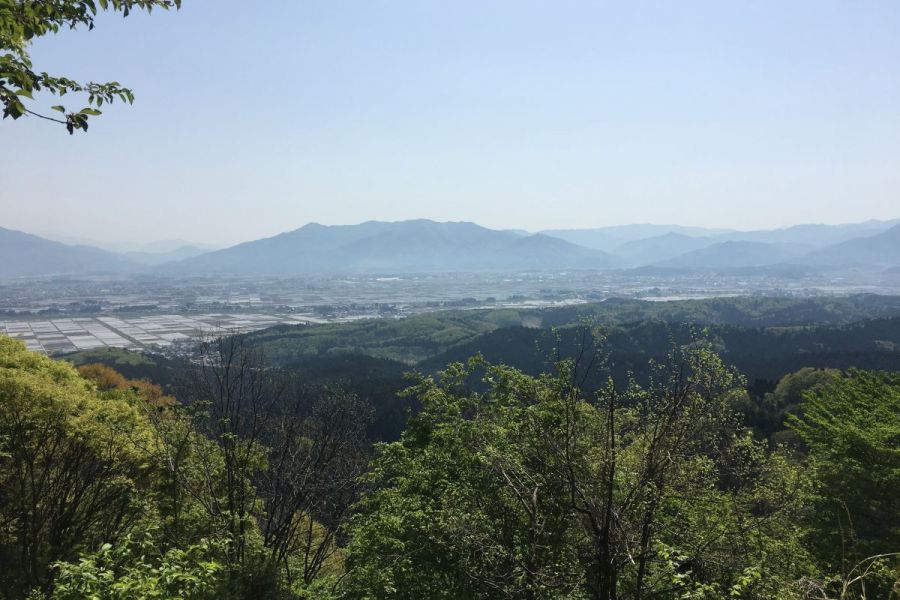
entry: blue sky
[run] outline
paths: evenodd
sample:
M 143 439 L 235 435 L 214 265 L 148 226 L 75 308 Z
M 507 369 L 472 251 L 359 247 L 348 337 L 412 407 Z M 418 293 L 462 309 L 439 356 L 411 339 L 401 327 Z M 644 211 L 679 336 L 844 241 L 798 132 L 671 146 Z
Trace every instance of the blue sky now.
M 802 222 L 843 222 L 900 216 L 900 2 L 643 2 L 419 1 L 185 0 L 181 12 L 101 19 L 94 31 L 67 32 L 37 41 L 31 51 L 37 68 L 86 79 L 121 81 L 136 90 L 135 105 L 107 110 L 86 134 L 72 136 L 37 119 L 0 122 L 0 226 L 114 242 L 178 238 L 224 244 L 270 235 L 314 221 L 328 224 L 424 217 L 530 230 L 646 222 L 749 228 L 782 226 Z

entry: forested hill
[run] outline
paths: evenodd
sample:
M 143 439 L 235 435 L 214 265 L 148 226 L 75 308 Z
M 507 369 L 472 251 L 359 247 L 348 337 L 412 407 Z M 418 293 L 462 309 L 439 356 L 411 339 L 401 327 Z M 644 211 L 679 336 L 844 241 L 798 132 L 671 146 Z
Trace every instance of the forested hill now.
M 614 366 L 613 376 L 623 385 L 631 374 L 643 381 L 648 377 L 649 360 L 663 361 L 673 347 L 687 345 L 698 339 L 709 340 L 726 361 L 736 367 L 752 382 L 759 379 L 776 381 L 786 374 L 804 367 L 843 369 L 853 367 L 883 370 L 900 370 L 900 317 L 859 321 L 846 325 L 747 327 L 716 325 L 701 327 L 683 323 L 675 324 L 652 320 L 612 326 L 604 329 L 606 349 Z M 556 330 L 515 327 L 498 329 L 418 363 L 415 367 L 424 372 L 435 372 L 450 362 L 463 361 L 478 352 L 489 362 L 510 365 L 530 373 L 540 373 L 553 363 L 558 352 L 566 358 L 580 353 L 583 327 L 572 325 Z
M 535 375 L 550 369 L 556 356 L 572 357 L 581 351 L 583 323 L 604 329 L 614 378 L 623 385 L 630 375 L 646 381 L 650 359 L 662 360 L 673 347 L 701 338 L 710 339 L 718 351 L 746 377 L 749 386 L 761 394 L 771 390 L 781 377 L 805 367 L 862 368 L 900 371 L 900 297 L 869 295 L 835 298 L 725 298 L 663 302 L 617 299 L 569 307 L 534 310 L 488 310 L 436 312 L 399 320 L 383 319 L 342 324 L 272 328 L 250 336 L 273 363 L 291 369 L 313 380 L 337 381 L 371 401 L 377 407 L 373 435 L 394 438 L 402 429 L 407 409 L 416 409 L 412 402 L 396 395 L 410 384 L 402 375 L 411 371 L 434 373 L 454 361 L 463 361 L 479 352 L 491 363 L 506 364 Z M 596 369 L 584 385 L 596 387 L 604 373 Z
M 479 352 L 491 363 L 511 365 L 532 375 L 548 370 L 557 356 L 570 357 L 580 352 L 585 322 L 603 330 L 614 376 L 621 384 L 631 375 L 645 381 L 650 359 L 662 360 L 673 347 L 705 338 L 747 378 L 750 387 L 762 393 L 769 391 L 781 377 L 805 367 L 861 368 L 900 371 L 900 297 L 866 295 L 842 298 L 793 299 L 777 298 L 727 298 L 658 303 L 629 300 L 615 300 L 572 307 L 537 310 L 488 310 L 435 312 L 404 319 L 381 319 L 341 324 L 275 327 L 249 336 L 271 365 L 288 369 L 308 381 L 338 383 L 371 402 L 376 408 L 371 434 L 380 439 L 395 439 L 403 429 L 407 408 L 414 408 L 411 402 L 396 395 L 410 384 L 403 374 L 412 371 L 434 373 L 454 361 L 463 361 Z M 122 351 L 88 351 L 68 357 L 76 363 L 104 362 L 131 378 L 145 377 L 168 387 L 186 364 L 158 357 L 145 357 Z M 598 369 L 584 385 L 595 388 L 604 372 Z
M 613 577 L 637 582 L 624 540 L 640 540 L 655 576 L 627 597 L 811 600 L 802 590 L 864 588 L 872 593 L 845 598 L 890 598 L 900 579 L 895 551 L 900 541 L 896 439 L 900 409 L 900 374 L 804 370 L 785 378 L 767 394 L 750 396 L 708 343 L 690 344 L 673 353 L 647 383 L 592 391 L 581 387 L 579 362 L 557 361 L 534 378 L 508 365 L 459 364 L 439 379 L 421 378 L 408 383 L 417 414 L 374 452 L 366 435 L 370 416 L 386 410 L 363 396 L 297 380 L 292 371 L 266 368 L 244 337 L 211 342 L 192 366 L 190 382 L 173 397 L 147 381 L 131 380 L 100 364 L 72 367 L 26 350 L 22 342 L 0 337 L 0 516 L 9 526 L 0 538 L 0 558 L 20 567 L 0 570 L 0 588 L 9 599 L 73 600 L 77 598 L 175 597 L 199 600 L 261 598 L 357 600 L 368 598 L 495 598 L 495 575 L 516 567 L 573 592 L 562 595 L 526 593 L 535 585 L 519 574 L 501 581 L 502 597 L 579 599 L 595 584 L 597 533 L 584 515 L 616 514 Z M 849 540 L 864 579 L 846 577 L 841 542 Z M 336 354 L 334 366 L 353 374 L 358 357 Z M 830 327 L 835 330 L 884 331 L 885 322 Z M 523 568 L 517 561 L 537 543 L 548 550 Z M 397 569 L 396 548 L 404 548 L 406 567 Z M 669 581 L 686 582 L 673 597 Z M 231 518 L 229 501 L 243 517 Z M 537 514 L 541 538 L 533 538 Z M 249 559 L 233 553 L 238 543 Z M 433 594 L 444 585 L 452 594 Z
M 617 299 L 562 308 L 536 309 L 457 310 L 427 313 L 403 319 L 376 319 L 337 324 L 273 327 L 248 336 L 274 366 L 310 369 L 316 376 L 349 379 L 394 378 L 411 369 L 430 371 L 480 352 L 493 361 L 513 364 L 530 371 L 542 367 L 560 342 L 564 351 L 571 352 L 574 343 L 564 333 L 585 324 L 605 330 L 608 348 L 626 362 L 664 355 L 673 343 L 686 343 L 690 338 L 703 337 L 713 340 L 726 357 L 745 370 L 747 376 L 773 379 L 802 366 L 900 368 L 894 361 L 900 345 L 900 296 L 859 295 L 839 298 L 725 298 L 663 302 Z M 179 367 L 179 361 L 124 352 L 99 350 L 75 353 L 68 358 L 80 363 L 96 360 L 109 363 L 128 377 L 148 377 L 164 385 L 172 381 Z
M 870 595 L 844 595 L 848 598 L 890 598 L 900 579 L 896 550 L 900 541 L 900 465 L 896 450 L 900 410 L 900 317 L 895 297 L 811 300 L 724 299 L 662 305 L 621 302 L 544 311 L 453 311 L 397 320 L 291 328 L 213 340 L 198 347 L 195 361 L 160 361 L 121 350 L 71 355 L 79 370 L 26 351 L 21 342 L 0 338 L 0 449 L 28 448 L 30 452 L 0 452 L 0 516 L 13 526 L 0 541 L 0 557 L 29 556 L 28 568 L 0 572 L 0 582 L 16 600 L 36 597 L 30 590 L 53 588 L 43 600 L 119 597 L 94 591 L 112 585 L 149 588 L 170 572 L 163 597 L 358 600 L 366 598 L 494 598 L 499 584 L 505 598 L 583 598 L 594 582 L 597 531 L 583 515 L 624 514 L 615 527 L 615 577 L 638 582 L 625 541 L 637 540 L 655 574 L 630 597 L 812 600 L 801 585 L 827 590 L 849 587 L 842 544 L 848 540 Z M 69 521 L 68 502 L 76 504 L 87 534 L 57 543 L 56 528 Z M 495 582 L 495 574 L 509 572 L 538 543 L 549 550 L 508 580 Z M 528 594 L 531 571 L 572 594 Z M 172 380 L 166 389 L 138 379 L 144 375 Z M 253 562 L 234 555 L 232 540 L 240 540 Z M 245 518 L 232 520 L 227 503 L 234 502 Z M 396 549 L 403 548 L 407 567 L 397 568 Z M 689 584 L 673 596 L 670 580 Z M 540 539 L 521 534 L 534 529 L 539 516 Z M 302 584 L 288 575 L 306 567 Z
M 568 307 L 541 309 L 509 309 L 435 312 L 398 320 L 388 319 L 367 320 L 352 323 L 306 326 L 278 326 L 251 335 L 274 363 L 289 364 L 307 359 L 338 354 L 363 354 L 413 365 L 465 344 L 477 349 L 476 337 L 503 327 L 546 329 L 571 326 L 585 322 L 604 327 L 653 320 L 674 324 L 711 325 L 749 328 L 845 325 L 866 319 L 900 317 L 900 296 L 858 295 L 838 298 L 767 298 L 745 297 L 663 302 L 652 302 L 630 299 L 616 299 Z

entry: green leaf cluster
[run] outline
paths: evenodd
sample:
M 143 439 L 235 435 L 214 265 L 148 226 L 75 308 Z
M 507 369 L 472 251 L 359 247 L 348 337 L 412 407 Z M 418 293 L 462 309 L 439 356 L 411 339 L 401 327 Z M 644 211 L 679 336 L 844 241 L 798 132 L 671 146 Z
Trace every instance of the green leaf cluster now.
M 99 108 L 105 103 L 116 101 L 133 103 L 133 92 L 115 81 L 102 83 L 92 82 L 80 83 L 69 78 L 35 70 L 28 49 L 35 39 L 64 29 L 93 28 L 98 11 L 116 11 L 127 17 L 134 9 L 150 12 L 155 8 L 180 8 L 181 0 L 0 0 L 0 105 L 3 109 L 3 118 L 18 119 L 28 114 L 63 124 L 71 135 L 77 129 L 87 131 L 89 117 L 101 115 Z M 87 106 L 78 110 L 69 110 L 61 105 L 53 105 L 51 109 L 62 114 L 62 118 L 58 119 L 35 112 L 26 102 L 35 100 L 34 95 L 42 91 L 61 97 L 72 92 L 86 96 Z
M 799 413 L 789 417 L 788 423 L 805 444 L 816 484 L 815 507 L 810 543 L 832 573 L 849 574 L 859 562 L 876 555 L 900 552 L 900 374 L 852 370 L 807 391 Z M 900 561 L 895 558 L 882 585 L 882 592 L 900 579 Z
M 159 551 L 152 530 L 147 530 L 140 540 L 128 536 L 116 547 L 105 543 L 97 552 L 81 557 L 76 563 L 58 563 L 56 579 L 48 600 L 81 600 L 85 598 L 116 600 L 181 598 L 187 600 L 213 599 L 219 597 L 221 577 L 224 567 L 217 559 L 222 551 L 206 540 L 185 549 L 173 548 L 163 552 Z
M 372 488 L 361 500 L 347 552 L 347 598 L 617 598 L 670 597 L 747 598 L 774 598 L 785 594 L 790 582 L 814 568 L 800 542 L 804 529 L 799 525 L 810 483 L 788 456 L 768 451 L 736 422 L 728 409 L 742 382 L 702 343 L 657 366 L 652 383 L 618 391 L 612 383 L 592 397 L 584 395 L 573 382 L 574 363 L 562 362 L 555 373 L 533 378 L 509 367 L 484 365 L 479 359 L 449 367 L 438 379 L 423 378 L 412 391 L 424 406 L 398 442 L 380 446 L 369 477 Z

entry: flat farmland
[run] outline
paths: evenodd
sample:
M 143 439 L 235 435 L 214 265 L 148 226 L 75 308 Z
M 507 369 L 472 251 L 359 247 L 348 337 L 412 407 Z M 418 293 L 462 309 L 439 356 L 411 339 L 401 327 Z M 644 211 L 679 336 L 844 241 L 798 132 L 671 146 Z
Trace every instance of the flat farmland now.
M 311 317 L 292 315 L 248 314 L 233 314 L 211 313 L 189 316 L 174 314 L 122 318 L 107 316 L 34 320 L 10 320 L 0 321 L 0 333 L 24 341 L 29 350 L 50 354 L 57 354 L 105 347 L 161 349 L 205 335 L 250 332 L 281 324 L 298 324 L 311 322 Z

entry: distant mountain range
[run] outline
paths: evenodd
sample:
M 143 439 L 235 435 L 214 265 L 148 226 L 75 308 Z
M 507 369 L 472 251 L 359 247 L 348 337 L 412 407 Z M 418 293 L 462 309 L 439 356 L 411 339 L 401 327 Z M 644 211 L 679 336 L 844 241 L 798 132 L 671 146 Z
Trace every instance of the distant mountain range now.
M 900 218 L 888 221 L 871 220 L 859 223 L 835 225 L 815 224 L 802 224 L 784 228 L 765 230 L 752 230 L 744 231 L 670 225 L 638 224 L 590 229 L 558 230 L 548 230 L 543 233 L 581 245 L 615 253 L 620 247 L 629 242 L 652 239 L 656 237 L 674 233 L 682 236 L 715 242 L 736 241 L 747 241 L 773 243 L 799 244 L 814 247 L 822 247 L 859 237 L 874 235 L 900 223 Z
M 821 247 L 838 243 L 855 238 L 869 236 L 877 234 L 896 224 L 900 224 L 900 220 L 886 222 L 878 221 L 868 221 L 862 223 L 839 225 L 805 224 L 780 229 L 730 232 L 723 233 L 713 236 L 722 241 L 740 241 L 785 244 L 796 244 L 814 247 Z
M 136 267 L 135 263 L 120 255 L 88 246 L 62 244 L 19 231 L 0 228 L 0 277 L 10 277 L 28 275 L 47 275 L 98 272 L 126 272 Z
M 797 244 L 778 244 L 748 241 L 726 241 L 714 243 L 662 262 L 660 266 L 696 269 L 738 269 L 748 267 L 758 267 L 768 265 L 775 265 L 789 262 L 809 251 L 808 247 Z
M 900 224 L 874 235 L 852 239 L 820 249 L 805 257 L 803 262 L 807 264 L 839 266 L 871 266 L 896 267 L 900 266 Z
M 392 223 L 372 221 L 352 226 L 327 226 L 313 224 L 269 238 L 249 242 L 164 266 L 169 273 L 214 273 L 218 272 L 293 275 L 324 275 L 334 273 L 391 273 L 472 272 L 575 269 L 608 269 L 616 265 L 614 258 L 604 252 L 583 247 L 542 234 L 524 235 L 518 232 L 492 230 L 467 222 L 439 223 L 425 219 Z
M 661 236 L 672 233 L 688 237 L 710 237 L 721 234 L 726 234 L 731 230 L 721 229 L 712 229 L 674 225 L 635 224 L 620 226 L 614 226 L 590 229 L 554 230 L 545 230 L 540 233 L 565 240 L 575 244 L 590 248 L 611 252 L 626 243 Z
M 715 239 L 710 237 L 694 237 L 673 231 L 661 235 L 625 242 L 612 250 L 613 255 L 621 259 L 628 266 L 643 266 L 660 264 L 690 252 L 697 251 L 716 244 Z
M 550 230 L 534 234 L 513 230 L 492 230 L 472 223 L 414 220 L 397 222 L 371 221 L 356 225 L 334 226 L 310 224 L 292 231 L 215 251 L 167 242 L 159 245 L 159 251 L 116 253 L 84 245 L 69 245 L 17 231 L 0 228 L 0 277 L 97 273 L 146 273 L 163 275 L 256 274 L 291 276 L 323 276 L 347 274 L 390 274 L 456 272 L 493 272 L 638 269 L 642 272 L 674 274 L 682 270 L 795 273 L 843 268 L 861 268 L 894 273 L 900 266 L 900 221 L 873 221 L 844 225 L 802 225 L 776 230 L 738 231 L 662 225 L 635 225 L 579 230 Z
M 199 256 L 210 251 L 193 245 L 184 245 L 171 250 L 151 252 L 153 251 L 132 251 L 124 253 L 127 258 L 142 265 L 153 266 L 161 265 L 166 263 Z
M 179 252 L 186 248 L 196 248 L 199 252 L 203 252 L 221 249 L 222 245 L 214 245 L 191 242 L 183 239 L 167 239 L 144 243 L 140 242 L 105 242 L 77 236 L 62 235 L 57 233 L 45 235 L 37 232 L 39 237 L 69 245 L 94 247 L 114 253 L 129 255 L 162 256 Z

